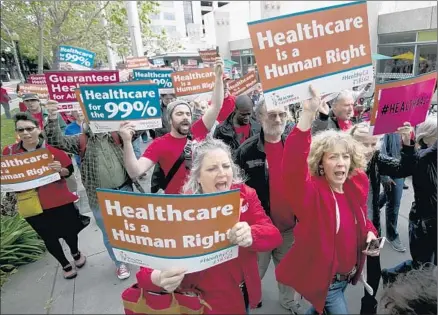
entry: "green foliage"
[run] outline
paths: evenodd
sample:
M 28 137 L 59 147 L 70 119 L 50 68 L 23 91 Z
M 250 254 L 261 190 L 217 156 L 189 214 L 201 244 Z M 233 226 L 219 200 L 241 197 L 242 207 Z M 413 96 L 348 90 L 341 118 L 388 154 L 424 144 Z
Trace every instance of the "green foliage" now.
M 15 143 L 15 127 L 12 119 L 6 119 L 5 115 L 3 114 L 0 119 L 0 135 L 1 149 L 2 149 L 7 145 Z M 15 114 L 18 110 L 11 110 L 11 115 Z
M 75 0 L 35 1 L 9 0 L 1 2 L 2 18 L 1 38 L 7 42 L 11 41 L 11 34 L 16 33 L 20 39 L 20 46 L 23 54 L 31 58 L 37 58 L 39 51 L 40 30 L 42 34 L 44 58 L 50 64 L 57 63 L 58 46 L 63 44 L 80 47 L 95 52 L 98 60 L 106 60 L 106 39 L 111 41 L 113 50 L 120 54 L 128 55 L 130 47 L 127 14 L 124 1 L 81 1 Z M 149 21 L 149 14 L 155 13 L 158 6 L 157 1 L 138 1 L 138 9 L 142 32 L 145 36 L 150 35 Z M 109 24 L 105 27 L 101 22 L 101 18 L 104 13 Z
M 1 221 L 0 262 L 1 286 L 7 280 L 7 276 L 19 266 L 38 260 L 45 251 L 45 247 L 44 243 L 30 225 L 19 214 L 14 216 L 1 216 L 0 221 Z

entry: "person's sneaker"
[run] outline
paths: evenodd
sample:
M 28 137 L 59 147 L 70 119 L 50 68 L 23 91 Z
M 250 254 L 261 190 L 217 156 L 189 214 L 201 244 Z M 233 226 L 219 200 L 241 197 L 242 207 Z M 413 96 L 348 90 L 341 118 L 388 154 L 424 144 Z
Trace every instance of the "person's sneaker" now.
M 117 272 L 117 277 L 121 280 L 122 280 L 126 279 L 130 277 L 130 272 L 128 268 L 125 264 L 121 264 L 118 268 L 117 266 L 116 274 Z
M 390 241 L 391 246 L 392 244 L 393 249 L 399 252 L 404 252 L 406 251 L 406 247 L 401 242 L 399 237 L 398 237 L 392 241 Z
M 261 308 L 263 304 L 262 305 L 262 301 L 261 301 L 257 304 L 256 308 L 258 309 Z
M 403 188 L 404 190 L 408 190 L 409 188 L 409 186 L 405 184 L 404 184 Z

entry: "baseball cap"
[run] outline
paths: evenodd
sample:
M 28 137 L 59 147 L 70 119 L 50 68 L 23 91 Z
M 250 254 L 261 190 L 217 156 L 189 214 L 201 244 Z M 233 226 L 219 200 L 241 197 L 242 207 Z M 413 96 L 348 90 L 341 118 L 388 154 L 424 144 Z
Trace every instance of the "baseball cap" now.
M 30 94 L 25 94 L 22 96 L 22 100 L 24 101 L 29 100 L 40 100 L 38 95 L 33 93 L 28 93 Z

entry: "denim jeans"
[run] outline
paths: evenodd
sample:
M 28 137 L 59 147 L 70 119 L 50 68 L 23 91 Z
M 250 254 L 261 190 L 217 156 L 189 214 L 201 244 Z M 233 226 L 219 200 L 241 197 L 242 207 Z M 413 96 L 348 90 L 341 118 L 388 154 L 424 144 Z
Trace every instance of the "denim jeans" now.
M 404 178 L 399 179 L 392 179 L 397 185 L 392 185 L 390 190 L 385 187 L 385 192 L 381 194 L 379 204 L 382 205 L 386 202 L 386 236 L 389 241 L 395 240 L 399 235 L 397 229 L 398 218 L 401 200 L 403 192 Z
M 92 211 L 97 225 L 101 231 L 102 232 L 103 242 L 111 259 L 115 264 L 118 268 L 120 266 L 121 262 L 118 261 L 115 256 L 107 234 L 105 228 L 102 215 L 101 210 L 100 208 L 93 208 Z M 127 185 L 123 186 L 118 190 L 121 191 L 128 191 L 132 192 L 133 190 L 132 184 Z
M 335 282 L 330 285 L 328 293 L 326 299 L 323 314 L 348 314 L 347 304 L 345 299 L 344 292 L 348 284 L 348 281 L 342 281 L 338 282 Z M 318 314 L 313 306 L 305 314 Z

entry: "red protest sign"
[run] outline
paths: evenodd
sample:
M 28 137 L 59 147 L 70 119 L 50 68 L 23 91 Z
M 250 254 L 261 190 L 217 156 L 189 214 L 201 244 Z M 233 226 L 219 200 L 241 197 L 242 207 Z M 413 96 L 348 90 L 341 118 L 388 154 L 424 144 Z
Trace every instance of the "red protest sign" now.
M 27 83 L 31 84 L 44 85 L 46 84 L 45 75 L 43 74 L 39 74 L 41 75 L 29 75 L 27 79 Z
M 410 122 L 412 126 L 422 123 L 426 118 L 428 110 L 430 105 L 436 82 L 436 78 L 433 78 L 426 81 L 423 81 L 408 85 L 389 88 L 381 90 L 380 95 L 377 114 L 373 131 L 374 135 L 393 133 L 406 122 Z
M 229 92 L 233 95 L 237 96 L 243 94 L 244 94 L 254 87 L 255 87 L 257 83 L 257 79 L 256 74 L 254 71 L 248 73 L 243 77 L 239 79 L 233 80 L 228 83 Z
M 60 103 L 67 103 L 76 102 L 75 88 L 79 88 L 79 85 L 93 84 L 118 83 L 119 81 L 119 71 L 109 71 L 77 71 L 59 72 L 55 71 L 47 72 L 45 74 L 50 99 L 54 100 Z

